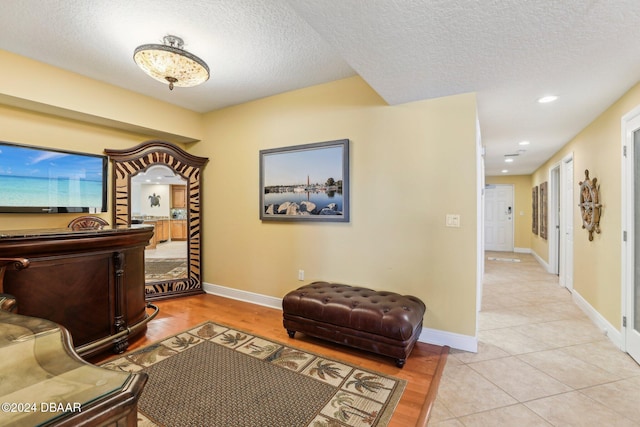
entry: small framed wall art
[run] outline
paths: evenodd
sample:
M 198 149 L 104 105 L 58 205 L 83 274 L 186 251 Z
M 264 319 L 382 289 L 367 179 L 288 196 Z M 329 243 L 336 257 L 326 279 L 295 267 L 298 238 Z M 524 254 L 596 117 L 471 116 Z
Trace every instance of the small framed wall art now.
M 547 212 L 548 202 L 548 182 L 540 183 L 540 237 L 546 240 L 547 238 L 547 220 L 548 216 Z
M 532 190 L 532 232 L 536 235 L 538 235 L 538 186 L 534 186 Z

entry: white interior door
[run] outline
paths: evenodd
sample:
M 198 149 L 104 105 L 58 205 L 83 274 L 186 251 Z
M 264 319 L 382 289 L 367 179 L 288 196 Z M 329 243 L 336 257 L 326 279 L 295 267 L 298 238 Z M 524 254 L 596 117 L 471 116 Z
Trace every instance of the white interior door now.
M 634 277 L 633 284 L 630 288 L 629 296 L 631 301 L 630 309 L 627 315 L 627 350 L 630 355 L 640 363 L 640 213 L 640 128 L 633 131 L 634 136 L 633 151 L 633 181 L 634 193 L 633 204 L 634 232 L 633 236 L 634 248 Z
M 485 250 L 496 251 L 505 251 L 510 252 L 514 250 L 513 233 L 513 218 L 514 214 L 513 197 L 513 185 L 500 185 L 487 185 L 485 188 L 485 217 L 484 221 L 485 239 Z
M 574 222 L 574 205 L 577 206 L 574 202 L 574 176 L 573 155 L 569 155 L 563 159 L 561 164 L 560 177 L 561 182 L 560 213 L 561 218 L 560 223 L 560 252 L 559 275 L 559 284 L 572 292 L 573 286 L 573 279 L 574 261 L 573 250 Z
M 634 359 L 640 363 L 640 109 L 623 118 L 623 147 L 626 151 L 626 155 L 623 159 L 622 175 L 623 187 L 623 229 L 624 233 L 623 246 L 623 276 L 622 291 L 624 300 L 623 309 L 623 330 L 624 348 Z
M 560 164 L 559 162 L 551 168 L 549 179 L 549 213 L 548 222 L 549 262 L 549 272 L 554 274 L 559 275 L 560 253 L 560 240 L 561 242 L 560 232 L 561 216 L 560 189 L 561 185 L 560 180 Z

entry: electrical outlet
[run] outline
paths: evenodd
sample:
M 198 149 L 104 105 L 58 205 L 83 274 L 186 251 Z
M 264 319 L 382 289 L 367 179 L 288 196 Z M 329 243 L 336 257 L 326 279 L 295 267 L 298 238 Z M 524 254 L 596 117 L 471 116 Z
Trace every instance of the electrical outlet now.
M 298 280 L 302 281 L 303 279 L 304 281 L 304 270 L 300 269 L 298 272 Z

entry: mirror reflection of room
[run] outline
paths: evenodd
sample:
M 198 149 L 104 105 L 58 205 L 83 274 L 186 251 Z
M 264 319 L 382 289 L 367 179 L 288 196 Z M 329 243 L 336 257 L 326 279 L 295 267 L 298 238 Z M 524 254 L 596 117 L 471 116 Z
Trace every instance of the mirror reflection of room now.
M 145 283 L 186 278 L 188 273 L 187 212 L 187 181 L 165 165 L 155 165 L 139 173 L 131 178 L 131 224 L 139 224 L 152 225 L 154 229 L 154 235 L 145 250 Z

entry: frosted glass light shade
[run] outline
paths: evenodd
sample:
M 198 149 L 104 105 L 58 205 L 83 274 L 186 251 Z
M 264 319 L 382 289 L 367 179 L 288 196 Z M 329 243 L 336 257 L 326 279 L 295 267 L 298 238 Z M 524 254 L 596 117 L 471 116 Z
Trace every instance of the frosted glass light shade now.
M 169 84 L 169 88 L 172 90 L 174 86 L 181 87 L 190 87 L 198 85 L 208 80 L 209 76 L 209 69 L 206 63 L 196 56 L 182 49 L 183 41 L 179 37 L 171 36 L 165 36 L 164 39 L 165 44 L 148 44 L 139 46 L 135 49 L 133 58 L 137 65 L 147 74 L 154 79 L 164 83 Z

